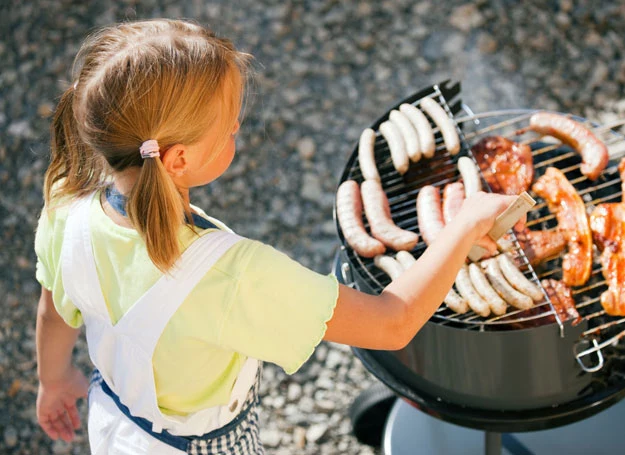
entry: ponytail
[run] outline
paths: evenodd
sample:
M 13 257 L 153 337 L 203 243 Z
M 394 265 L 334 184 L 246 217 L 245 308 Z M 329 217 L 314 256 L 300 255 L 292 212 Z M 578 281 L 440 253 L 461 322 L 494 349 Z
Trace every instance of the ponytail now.
M 180 255 L 180 247 L 178 239 L 178 233 L 184 219 L 184 214 L 190 210 L 185 204 L 175 185 L 167 173 L 160 159 L 156 158 L 148 158 L 143 160 L 142 166 L 138 179 L 129 195 L 126 208 L 129 219 L 134 227 L 142 237 L 146 245 L 148 254 L 153 263 L 164 273 L 171 268 Z
M 102 159 L 93 153 L 92 149 L 82 140 L 79 134 L 74 113 L 74 87 L 70 87 L 63 94 L 57 106 L 51 127 L 51 161 L 44 178 L 44 195 L 45 203 L 49 208 L 54 195 L 75 195 L 80 197 L 89 193 L 100 185 L 104 171 L 104 165 Z

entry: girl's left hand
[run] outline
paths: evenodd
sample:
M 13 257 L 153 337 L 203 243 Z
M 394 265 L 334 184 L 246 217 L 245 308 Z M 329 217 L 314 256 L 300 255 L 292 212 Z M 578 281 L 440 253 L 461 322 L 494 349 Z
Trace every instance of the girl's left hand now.
M 89 382 L 81 371 L 72 366 L 62 379 L 52 384 L 48 383 L 39 385 L 36 407 L 38 422 L 47 435 L 54 440 L 60 438 L 68 442 L 74 440 L 76 429 L 80 428 L 80 419 L 76 404 L 77 399 L 87 397 Z

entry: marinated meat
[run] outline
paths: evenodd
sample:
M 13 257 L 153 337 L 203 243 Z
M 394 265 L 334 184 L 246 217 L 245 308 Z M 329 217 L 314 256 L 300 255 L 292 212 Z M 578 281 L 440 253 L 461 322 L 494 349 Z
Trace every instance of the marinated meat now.
M 534 176 L 534 169 L 531 148 L 527 145 L 518 143 L 499 136 L 490 136 L 484 138 L 473 147 L 472 151 L 485 178 L 493 192 L 514 195 L 518 195 L 529 188 Z
M 600 261 L 602 265 L 602 272 L 608 283 L 608 289 L 601 296 L 601 303 L 606 312 L 611 315 L 625 315 L 625 202 L 601 204 L 597 206 L 591 215 L 590 222 L 594 240 L 601 251 Z
M 562 281 L 551 279 L 547 279 L 540 281 L 545 290 L 559 318 L 563 322 L 571 319 L 573 320 L 572 325 L 576 325 L 580 323 L 582 319 L 577 310 L 572 295 L 571 289 Z
M 582 286 L 590 276 L 592 264 L 592 236 L 588 219 L 583 201 L 565 175 L 559 170 L 553 167 L 549 167 L 543 176 L 539 178 L 533 186 L 534 192 L 546 200 L 550 210 L 555 214 L 558 222 L 558 229 L 564 234 L 567 244 L 568 250 L 563 259 L 563 282 L 570 286 Z
M 566 240 L 562 231 L 558 229 L 550 230 L 543 230 L 533 231 L 526 228 L 522 231 L 516 231 L 517 238 L 521 247 L 524 251 L 531 265 L 536 265 L 549 258 L 551 258 L 561 253 L 564 249 L 566 245 Z

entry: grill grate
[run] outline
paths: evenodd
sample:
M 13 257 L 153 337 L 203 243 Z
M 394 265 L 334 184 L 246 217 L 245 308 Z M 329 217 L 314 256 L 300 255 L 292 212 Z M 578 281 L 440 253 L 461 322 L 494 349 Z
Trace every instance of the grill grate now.
M 528 144 L 532 149 L 536 178 L 543 174 L 549 165 L 562 170 L 585 202 L 587 209 L 604 202 L 618 202 L 622 196 L 621 181 L 617 169 L 618 159 L 625 154 L 625 137 L 616 130 L 625 122 L 591 128 L 608 144 L 612 160 L 597 181 L 591 183 L 580 171 L 581 158 L 578 153 L 560 143 L 547 143 L 530 133 L 515 137 L 516 131 L 526 126 L 533 111 L 523 110 L 495 111 L 476 115 L 459 101 L 459 84 L 444 83 L 417 94 L 407 101 L 418 106 L 418 100 L 425 96 L 434 98 L 455 120 L 461 140 L 462 151 L 454 158 L 444 148 L 442 137 L 433 123 L 437 147 L 435 156 L 427 161 L 427 167 L 415 163 L 403 177 L 393 167 L 386 141 L 377 133 L 375 144 L 375 156 L 383 187 L 388 197 L 393 219 L 398 226 L 419 233 L 415 201 L 420 187 L 430 184 L 441 189 L 447 184 L 460 179 L 456 164 L 458 156 L 471 155 L 470 147 L 486 136 L 497 135 Z M 600 349 L 615 344 L 625 336 L 625 319 L 607 316 L 600 305 L 600 295 L 607 288 L 595 250 L 592 275 L 586 285 L 572 290 L 578 312 L 589 324 L 589 328 L 584 334 L 588 347 L 577 354 L 578 362 L 589 371 L 594 367 L 585 366 L 580 359 L 591 353 L 598 353 L 599 365 L 603 362 Z M 441 305 L 430 321 L 470 330 L 505 330 L 557 323 L 563 332 L 564 328 L 545 293 L 545 300 L 524 311 L 510 308 L 506 314 L 485 319 L 471 311 L 461 316 Z M 515 238 L 515 249 L 511 254 L 526 276 L 535 283 L 544 278 L 560 278 L 562 271 L 562 257 L 551 258 L 533 269 Z M 378 293 L 391 281 L 370 259 L 357 256 L 345 242 L 339 228 L 339 234 L 350 262 L 372 290 Z M 539 202 L 528 215 L 527 227 L 550 229 L 556 226 L 556 220 L 542 200 L 533 195 Z M 362 179 L 355 150 L 341 181 L 352 179 L 360 183 Z M 411 252 L 418 257 L 425 251 L 426 245 L 421 241 Z M 379 124 L 388 118 L 388 113 L 371 127 L 377 131 Z M 483 179 L 483 187 L 489 188 Z

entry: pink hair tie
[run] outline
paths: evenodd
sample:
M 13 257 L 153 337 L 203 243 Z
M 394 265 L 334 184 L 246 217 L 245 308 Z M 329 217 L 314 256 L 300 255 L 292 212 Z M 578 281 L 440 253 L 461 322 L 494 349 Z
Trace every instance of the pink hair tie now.
M 140 150 L 141 156 L 143 159 L 148 158 L 155 158 L 160 156 L 158 142 L 155 140 L 147 140 L 141 145 Z

